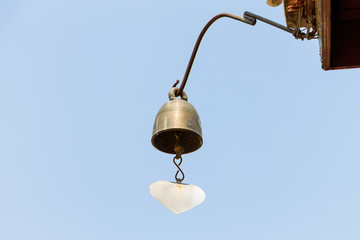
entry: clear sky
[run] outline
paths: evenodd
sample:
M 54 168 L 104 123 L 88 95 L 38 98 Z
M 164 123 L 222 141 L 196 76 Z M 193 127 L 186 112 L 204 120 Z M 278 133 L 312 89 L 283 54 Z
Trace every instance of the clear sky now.
M 360 240 L 360 149 L 360 69 L 324 72 L 321 68 L 318 41 L 296 40 L 289 34 L 259 22 L 254 27 L 228 19 L 219 20 L 211 27 L 202 43 L 185 91 L 200 115 L 203 127 L 204 145 L 197 152 L 183 156 L 182 168 L 186 175 L 185 182 L 200 186 L 206 193 L 206 199 L 202 205 L 180 215 L 174 214 L 151 197 L 148 188 L 151 183 L 161 180 L 173 181 L 176 170 L 171 156 L 157 151 L 150 143 L 153 122 L 158 109 L 168 100 L 167 92 L 176 80 L 182 78 L 196 38 L 207 21 L 218 13 L 227 12 L 240 15 L 247 10 L 284 24 L 283 7 L 273 8 L 266 5 L 266 0 L 258 1 L 225 0 L 221 1 L 187 0 L 182 1 L 56 0 L 2 0 L 0 10 L 0 240 L 51 240 L 182 239 L 307 240 Z

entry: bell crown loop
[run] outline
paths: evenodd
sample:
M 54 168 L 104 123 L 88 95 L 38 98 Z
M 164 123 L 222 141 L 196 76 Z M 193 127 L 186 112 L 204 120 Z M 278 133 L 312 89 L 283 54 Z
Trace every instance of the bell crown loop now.
M 168 95 L 170 101 L 176 99 L 176 94 L 179 90 L 179 88 L 175 87 L 174 87 L 170 89 Z M 188 97 L 186 93 L 183 91 L 182 91 L 180 96 L 182 100 L 188 101 Z

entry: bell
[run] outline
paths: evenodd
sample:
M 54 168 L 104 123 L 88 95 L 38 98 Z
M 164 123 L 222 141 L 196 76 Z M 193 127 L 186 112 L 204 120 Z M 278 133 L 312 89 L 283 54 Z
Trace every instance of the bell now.
M 195 108 L 188 101 L 187 94 L 183 91 L 180 98 L 176 98 L 175 95 L 179 88 L 172 87 L 169 92 L 169 102 L 165 103 L 160 109 L 155 119 L 151 142 L 155 148 L 163 152 L 171 154 L 178 154 L 179 150 L 175 148 L 181 146 L 181 154 L 189 153 L 195 151 L 201 147 L 203 142 L 201 124 L 199 116 Z

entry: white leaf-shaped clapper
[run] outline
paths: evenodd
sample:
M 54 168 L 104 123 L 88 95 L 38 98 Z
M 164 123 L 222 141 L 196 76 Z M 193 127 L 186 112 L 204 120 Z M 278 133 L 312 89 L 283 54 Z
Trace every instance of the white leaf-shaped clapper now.
M 172 211 L 177 214 L 187 211 L 197 206 L 202 203 L 205 199 L 205 192 L 199 187 L 195 185 L 189 184 L 183 184 L 166 181 L 158 181 L 150 185 L 149 190 L 152 196 L 158 201 L 166 207 Z

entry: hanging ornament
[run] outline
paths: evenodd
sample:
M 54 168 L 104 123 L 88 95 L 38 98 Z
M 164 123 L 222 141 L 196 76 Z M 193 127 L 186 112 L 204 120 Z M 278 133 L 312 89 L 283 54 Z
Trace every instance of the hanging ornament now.
M 155 119 L 152 138 L 152 143 L 154 147 L 163 152 L 177 155 L 173 158 L 173 162 L 178 169 L 175 175 L 176 182 L 164 181 L 159 181 L 150 185 L 149 190 L 152 196 L 163 205 L 175 213 L 181 213 L 191 209 L 200 204 L 205 200 L 205 192 L 199 187 L 195 185 L 182 183 L 185 177 L 183 172 L 180 167 L 182 160 L 182 154 L 193 152 L 200 148 L 203 142 L 202 137 L 202 132 L 200 119 L 196 110 L 188 101 L 187 94 L 183 91 L 180 99 L 175 97 L 178 88 L 174 87 L 169 92 L 169 101 L 162 106 Z M 177 177 L 180 172 L 182 177 Z

